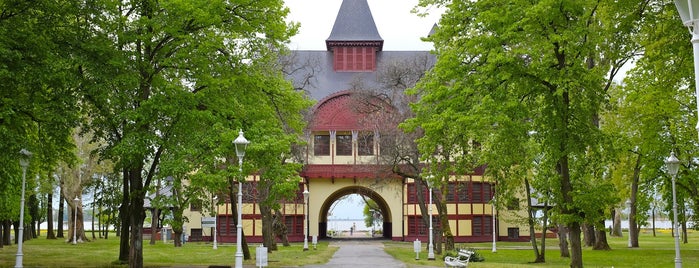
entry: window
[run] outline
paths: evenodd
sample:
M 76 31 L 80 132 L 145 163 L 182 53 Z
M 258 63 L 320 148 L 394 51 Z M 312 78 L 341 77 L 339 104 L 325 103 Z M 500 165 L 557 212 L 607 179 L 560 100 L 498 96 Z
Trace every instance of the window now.
M 491 184 L 489 183 L 473 182 L 472 185 L 472 190 L 471 192 L 472 196 L 471 201 L 474 203 L 486 203 L 490 201 L 492 199 Z
M 415 183 L 411 183 L 407 184 L 407 203 L 414 204 L 418 203 L 417 194 L 417 187 Z M 423 186 L 424 187 L 421 187 L 424 200 L 428 200 L 428 196 L 429 192 L 428 193 L 428 188 Z
M 410 216 L 408 219 L 408 235 L 429 235 L 429 226 L 425 224 L 421 216 Z M 435 230 L 439 229 L 440 224 L 439 217 L 432 216 L 432 221 L 433 229 Z
M 336 145 L 337 155 L 345 156 L 352 155 L 352 136 L 350 135 L 337 135 L 336 138 Z
M 376 48 L 372 47 L 333 47 L 334 65 L 334 71 L 349 71 L 366 72 L 375 70 Z
M 519 210 L 520 208 L 520 206 L 519 199 L 514 197 L 508 197 L 506 201 L 506 208 L 509 210 Z
M 508 228 L 508 239 L 519 239 L 519 228 Z
M 314 155 L 319 156 L 329 156 L 330 154 L 330 136 L 328 135 L 315 135 L 314 138 Z
M 189 237 L 189 241 L 202 241 L 203 239 L 203 234 L 202 229 L 197 229 L 193 228 L 192 230 L 191 228 L 191 234 Z
M 374 135 L 371 133 L 364 133 L 359 135 L 358 140 L 358 154 L 361 155 L 373 155 L 374 153 Z
M 284 217 L 284 223 L 287 229 L 287 235 L 302 235 L 304 234 L 303 229 L 304 225 L 303 220 L 303 215 L 297 215 L 295 216 L 289 215 L 285 216 Z
M 450 182 L 447 186 L 447 191 L 444 195 L 444 197 L 448 203 L 467 203 L 469 200 L 468 187 L 468 183 L 464 182 L 465 183 L 454 182 Z
M 475 236 L 485 236 L 492 235 L 492 217 L 490 216 L 474 216 L 472 220 L 472 235 Z
M 190 211 L 202 211 L 202 204 L 201 200 L 192 200 L 192 202 L 190 204 Z

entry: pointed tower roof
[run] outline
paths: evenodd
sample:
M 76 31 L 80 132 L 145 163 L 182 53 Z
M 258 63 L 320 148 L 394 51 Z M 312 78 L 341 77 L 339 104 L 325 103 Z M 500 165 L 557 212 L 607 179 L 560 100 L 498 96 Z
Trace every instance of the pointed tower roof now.
M 369 7 L 367 0 L 343 0 L 330 35 L 326 41 L 326 45 L 328 50 L 335 46 L 373 46 L 377 47 L 379 51 L 383 48 L 383 40 L 379 34 Z

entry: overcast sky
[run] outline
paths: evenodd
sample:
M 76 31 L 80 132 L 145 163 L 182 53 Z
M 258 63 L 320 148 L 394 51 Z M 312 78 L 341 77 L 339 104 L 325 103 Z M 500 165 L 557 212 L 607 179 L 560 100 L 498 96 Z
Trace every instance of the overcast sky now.
M 429 16 L 422 18 L 409 11 L 417 4 L 418 0 L 367 0 L 379 33 L 384 40 L 384 50 L 390 51 L 403 50 L 416 50 L 423 51 L 432 49 L 431 43 L 421 42 L 420 37 L 426 37 L 434 24 L 438 22 L 440 12 L 436 10 L 431 12 Z M 342 2 L 342 0 L 285 0 L 285 5 L 290 8 L 289 20 L 301 23 L 299 34 L 291 39 L 290 48 L 294 50 L 326 50 L 325 41 L 329 35 Z

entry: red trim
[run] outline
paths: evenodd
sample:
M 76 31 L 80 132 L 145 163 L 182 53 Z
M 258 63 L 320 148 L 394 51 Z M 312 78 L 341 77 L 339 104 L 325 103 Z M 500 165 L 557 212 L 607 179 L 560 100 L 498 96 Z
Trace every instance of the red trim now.
M 306 178 L 323 178 L 327 179 L 342 178 L 400 178 L 400 177 L 392 173 L 390 166 L 386 165 L 321 165 L 309 164 L 304 167 L 300 175 Z

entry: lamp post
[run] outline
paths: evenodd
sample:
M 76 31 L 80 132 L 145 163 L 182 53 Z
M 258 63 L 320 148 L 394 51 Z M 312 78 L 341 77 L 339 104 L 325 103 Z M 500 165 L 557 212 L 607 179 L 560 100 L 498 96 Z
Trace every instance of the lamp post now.
M 677 217 L 677 208 L 676 193 L 675 182 L 679 167 L 680 163 L 672 151 L 671 154 L 665 161 L 668 170 L 668 174 L 670 175 L 672 180 L 673 210 L 673 228 L 675 247 L 675 258 L 674 260 L 676 268 L 682 268 L 682 261 L 680 255 L 679 229 L 679 225 Z
M 75 245 L 77 244 L 77 222 L 78 216 L 77 218 L 78 212 L 78 205 L 79 199 L 77 195 L 74 200 L 75 209 L 74 222 L 74 231 L 72 244 Z
M 29 160 L 32 155 L 32 153 L 25 149 L 20 150 L 20 158 L 19 162 L 23 172 L 22 175 L 22 185 L 21 189 L 20 210 L 19 228 L 18 237 L 18 249 L 16 255 L 16 263 L 14 267 L 19 268 L 23 267 L 23 251 L 22 253 L 23 239 L 24 213 L 25 193 L 26 171 L 29 165 Z
M 496 201 L 495 197 L 493 197 L 492 202 L 492 252 L 495 253 L 497 252 L 496 242 L 497 238 L 496 233 Z
M 237 230 L 236 245 L 237 247 L 235 255 L 235 268 L 243 268 L 242 236 L 242 184 L 245 178 L 242 174 L 242 169 L 243 159 L 245 155 L 245 151 L 247 146 L 250 142 L 245 138 L 242 130 L 240 130 L 239 135 L 233 142 L 235 146 L 236 154 L 238 158 L 239 164 L 239 171 L 242 177 L 238 184 L 238 192 L 237 196 L 238 200 Z
M 698 104 L 697 111 L 699 117 L 699 26 L 699 0 L 674 0 L 675 4 L 678 10 L 678 12 L 684 25 L 688 27 L 690 32 L 692 35 L 691 42 L 693 46 L 695 79 L 695 95 Z M 696 128 L 699 132 L 699 121 Z
M 306 226 L 306 228 L 304 228 L 304 242 L 303 251 L 307 251 L 308 249 L 308 241 L 309 223 L 308 225 L 309 216 L 308 209 L 310 208 L 309 203 L 309 192 L 306 188 L 306 190 L 304 190 L 303 194 L 307 209 L 305 211 L 306 216 L 306 220 L 304 222 Z
M 213 204 L 214 223 L 213 236 L 213 249 L 217 249 L 217 217 L 218 213 L 217 208 L 217 196 L 215 196 L 212 198 Z
M 432 194 L 433 182 L 431 176 L 427 178 L 427 181 L 429 189 L 429 236 L 428 247 L 428 260 L 435 260 L 435 258 L 433 246 L 433 221 L 432 217 L 433 211 L 433 207 L 432 203 L 433 201 Z

